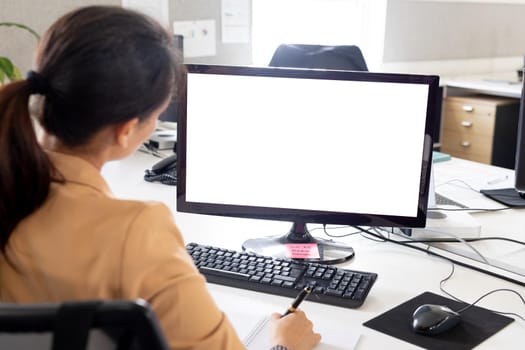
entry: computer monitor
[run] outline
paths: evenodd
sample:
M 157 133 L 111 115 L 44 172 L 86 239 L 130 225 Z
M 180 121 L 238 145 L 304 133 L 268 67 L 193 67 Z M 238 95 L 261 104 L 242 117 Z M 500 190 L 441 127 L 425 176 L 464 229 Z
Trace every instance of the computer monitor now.
M 307 223 L 400 227 L 425 227 L 432 146 L 432 134 L 439 77 L 433 76 L 284 68 L 192 65 L 187 65 L 187 84 L 181 100 L 178 134 L 178 165 L 177 210 L 181 212 L 287 221 L 292 222 L 292 229 L 286 234 L 268 232 L 275 235 L 244 241 L 244 249 L 267 255 L 331 263 L 340 262 L 353 257 L 353 249 L 345 244 L 314 237 L 308 232 Z
M 515 167 L 515 184 L 514 188 L 490 189 L 482 189 L 480 192 L 490 198 L 510 207 L 525 207 L 525 88 L 525 79 L 522 80 L 522 90 L 520 102 L 517 136 Z
M 175 97 L 172 97 L 172 99 L 166 109 L 160 114 L 158 119 L 160 122 L 177 123 L 178 119 L 177 107 L 177 102 Z
M 163 111 L 159 117 L 159 120 L 161 123 L 164 122 L 164 124 L 171 123 L 176 123 L 178 119 L 177 104 L 176 98 L 174 96 L 165 111 Z M 183 35 L 174 34 L 173 37 L 173 43 L 178 52 L 182 60 L 184 50 L 183 47 Z

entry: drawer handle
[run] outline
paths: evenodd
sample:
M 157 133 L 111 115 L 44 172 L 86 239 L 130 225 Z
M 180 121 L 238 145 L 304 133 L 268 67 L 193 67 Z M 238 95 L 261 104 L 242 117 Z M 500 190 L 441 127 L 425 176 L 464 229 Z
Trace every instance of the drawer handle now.
M 470 147 L 471 143 L 468 141 L 462 141 L 461 144 L 462 147 L 466 148 Z
M 464 105 L 463 104 L 462 109 L 467 112 L 471 112 L 474 111 L 474 107 L 469 105 Z
M 462 121 L 461 124 L 464 127 L 472 127 L 473 123 L 469 121 Z

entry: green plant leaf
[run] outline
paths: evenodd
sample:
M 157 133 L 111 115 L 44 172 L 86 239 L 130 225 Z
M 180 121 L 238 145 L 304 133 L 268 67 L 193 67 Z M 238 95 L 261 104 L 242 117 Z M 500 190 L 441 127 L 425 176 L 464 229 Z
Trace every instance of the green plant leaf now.
M 14 78 L 15 80 L 19 80 L 23 78 L 23 77 L 18 67 L 17 66 L 13 66 L 14 70 Z
M 13 65 L 11 61 L 8 58 L 4 57 L 0 57 L 0 68 L 3 72 L 8 78 L 13 75 Z
M 40 39 L 40 35 L 35 31 L 31 28 L 25 25 L 19 23 L 11 22 L 0 22 L 0 26 L 17 27 L 25 30 L 32 34 L 37 40 L 38 42 Z
M 7 79 L 11 81 L 18 80 L 23 78 L 19 68 L 14 65 L 11 60 L 6 57 L 0 57 L 0 85 Z M 25 25 L 20 23 L 10 22 L 0 22 L 0 26 L 12 27 L 16 27 L 25 30 L 31 34 L 39 41 L 41 36 L 31 28 Z
M 15 67 L 9 59 L 5 57 L 0 57 L 0 69 L 4 75 L 4 80 L 6 76 L 9 80 L 13 81 L 21 78 L 21 75 L 19 69 Z

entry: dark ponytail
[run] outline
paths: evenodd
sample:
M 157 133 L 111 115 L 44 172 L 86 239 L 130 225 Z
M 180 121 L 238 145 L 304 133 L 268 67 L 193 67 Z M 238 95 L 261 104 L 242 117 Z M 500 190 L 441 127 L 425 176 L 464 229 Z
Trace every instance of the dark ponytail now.
M 135 12 L 118 7 L 104 6 L 89 6 L 72 11 L 55 22 L 42 38 L 37 51 L 35 72 L 30 72 L 26 81 L 15 82 L 0 88 L 0 249 L 4 250 L 10 234 L 20 221 L 42 205 L 48 195 L 50 183 L 57 177 L 48 157 L 37 142 L 28 109 L 29 96 L 34 92 L 42 95 L 40 113 L 36 116 L 46 133 L 55 137 L 65 146 L 73 149 L 84 145 L 98 132 L 109 125 L 116 125 L 136 117 L 141 121 L 146 119 L 176 92 L 176 83 L 184 81 L 184 70 L 180 54 L 173 45 L 172 35 L 153 20 Z
M 29 97 L 31 93 L 31 87 L 29 81 L 16 81 L 0 88 L 0 198 L 0 250 L 4 250 L 10 234 L 19 221 L 31 213 L 43 203 L 48 194 L 52 168 L 47 156 L 38 143 L 28 109 Z

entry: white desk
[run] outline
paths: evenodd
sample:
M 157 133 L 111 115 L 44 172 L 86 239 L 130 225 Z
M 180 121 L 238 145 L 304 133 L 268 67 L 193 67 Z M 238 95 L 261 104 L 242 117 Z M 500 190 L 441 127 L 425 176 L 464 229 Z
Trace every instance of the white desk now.
M 452 95 L 460 95 L 478 93 L 505 97 L 520 98 L 521 94 L 522 83 L 517 81 L 515 73 L 511 74 L 504 74 L 492 76 L 485 76 L 481 77 L 477 76 L 469 77 L 445 78 L 441 81 L 441 85 L 445 87 L 445 96 Z
M 328 323 L 362 334 L 356 349 L 417 349 L 413 345 L 362 326 L 364 322 L 425 291 L 442 294 L 439 289 L 439 281 L 446 277 L 452 268 L 450 263 L 407 248 L 388 243 L 379 243 L 355 235 L 344 240 L 354 247 L 356 255 L 351 261 L 343 265 L 351 269 L 376 272 L 379 276 L 363 306 L 358 309 L 348 309 L 305 301 L 302 307 L 315 323 Z M 128 159 L 106 165 L 103 174 L 118 197 L 145 200 L 155 200 L 163 202 L 173 210 L 175 219 L 187 242 L 191 241 L 241 250 L 241 243 L 248 237 L 278 234 L 284 233 L 289 227 L 290 223 L 215 217 L 175 212 L 175 187 L 144 182 L 142 178 L 144 171 L 159 159 L 142 153 L 137 153 Z M 484 186 L 487 181 L 507 175 L 513 176 L 510 170 L 455 159 L 435 166 L 436 190 L 458 200 L 462 199 L 469 204 L 484 205 L 496 205 L 487 199 L 449 179 L 459 177 L 474 187 Z M 287 298 L 210 284 L 209 288 L 219 305 L 227 314 L 237 308 L 254 310 L 259 313 L 282 312 L 291 300 Z M 470 303 L 489 290 L 500 288 L 511 288 L 525 295 L 525 288 L 467 268 L 457 267 L 454 277 L 444 286 L 450 293 Z M 525 210 L 510 210 L 506 211 L 474 214 L 481 223 L 483 235 L 503 235 L 525 240 Z M 522 349 L 525 341 L 525 322 L 517 320 L 480 345 L 477 349 Z M 517 297 L 509 294 L 498 293 L 483 300 L 478 305 L 503 311 L 513 311 L 525 317 L 525 307 Z M 477 245 L 484 254 L 504 259 L 500 251 L 511 252 L 512 261 L 525 262 L 525 248 L 509 244 L 486 243 Z M 497 185 L 511 185 L 511 177 Z

